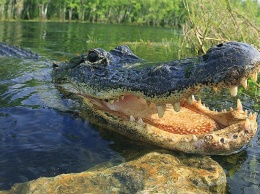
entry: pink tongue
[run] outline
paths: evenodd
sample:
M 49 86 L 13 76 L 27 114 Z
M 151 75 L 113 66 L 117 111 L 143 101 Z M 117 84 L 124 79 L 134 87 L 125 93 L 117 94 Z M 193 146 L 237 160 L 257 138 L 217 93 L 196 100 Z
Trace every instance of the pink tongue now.
M 124 98 L 124 100 L 119 100 L 119 102 L 114 102 L 113 104 L 107 103 L 105 103 L 105 106 L 111 110 L 119 112 L 130 117 L 130 115 L 133 115 L 135 117 L 142 117 L 140 118 L 148 117 L 153 114 L 157 114 L 157 110 L 154 104 L 152 104 L 148 106 L 146 102 L 143 98 L 138 98 L 135 96 L 130 95 L 126 95 Z

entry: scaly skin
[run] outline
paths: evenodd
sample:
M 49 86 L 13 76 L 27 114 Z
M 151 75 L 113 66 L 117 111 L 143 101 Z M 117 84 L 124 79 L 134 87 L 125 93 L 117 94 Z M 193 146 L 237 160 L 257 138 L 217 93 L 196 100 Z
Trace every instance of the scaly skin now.
M 0 43 L 0 55 L 6 57 L 22 58 L 37 59 L 39 58 L 38 54 L 31 51 L 26 50 L 17 46 L 13 46 L 2 43 Z
M 165 63 L 151 64 L 138 58 L 125 46 L 118 47 L 108 52 L 102 49 L 93 49 L 86 54 L 74 58 L 70 61 L 58 65 L 54 63 L 54 69 L 52 73 L 53 80 L 62 91 L 71 93 L 83 100 L 85 110 L 82 114 L 91 122 L 124 135 L 130 138 L 154 144 L 168 149 L 181 151 L 189 153 L 208 154 L 230 154 L 239 150 L 250 141 L 257 132 L 256 113 L 250 114 L 243 110 L 240 99 L 235 110 L 218 112 L 210 110 L 194 99 L 193 94 L 197 92 L 204 87 L 211 87 L 215 90 L 222 88 L 229 88 L 231 95 L 236 97 L 237 87 L 241 84 L 246 87 L 249 76 L 255 81 L 260 70 L 260 53 L 254 48 L 248 44 L 235 42 L 228 42 L 211 47 L 206 54 L 200 57 L 177 60 Z

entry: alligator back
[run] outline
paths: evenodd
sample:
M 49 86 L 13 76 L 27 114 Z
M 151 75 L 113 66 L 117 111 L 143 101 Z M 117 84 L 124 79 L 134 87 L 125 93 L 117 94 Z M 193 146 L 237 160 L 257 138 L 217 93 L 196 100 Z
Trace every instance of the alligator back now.
M 28 50 L 21 48 L 17 46 L 13 46 L 2 43 L 0 43 L 0 56 L 8 57 L 21 58 L 38 59 L 39 57 L 39 55 L 38 54 Z

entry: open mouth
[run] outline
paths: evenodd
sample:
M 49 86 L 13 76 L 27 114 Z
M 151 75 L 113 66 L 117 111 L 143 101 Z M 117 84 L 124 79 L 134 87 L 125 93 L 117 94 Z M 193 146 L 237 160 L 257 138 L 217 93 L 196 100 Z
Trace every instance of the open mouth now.
M 246 129 L 251 121 L 256 121 L 257 113 L 249 114 L 247 110 L 243 111 L 242 103 L 238 99 L 236 108 L 231 108 L 229 111 L 225 110 L 219 111 L 213 111 L 203 105 L 199 99 L 198 101 L 192 96 L 191 100 L 183 100 L 181 101 L 179 110 L 177 111 L 173 104 L 167 104 L 164 106 L 157 106 L 153 103 L 149 103 L 144 99 L 131 94 L 119 97 L 117 100 L 102 100 L 88 96 L 84 96 L 85 100 L 85 103 L 91 104 L 92 108 L 106 112 L 108 114 L 112 115 L 129 122 L 137 124 L 141 126 L 151 125 L 159 129 L 170 133 L 183 135 L 184 134 L 204 134 L 223 129 L 233 124 L 243 121 Z
M 181 151 L 189 153 L 208 154 L 230 154 L 236 152 L 246 145 L 255 136 L 257 129 L 257 113 L 248 112 L 248 110 L 244 110 L 241 102 L 238 98 L 236 107 L 226 110 L 224 109 L 219 111 L 211 110 L 203 104 L 200 99 L 196 100 L 193 95 L 185 98 L 181 98 L 180 102 L 168 103 L 170 99 L 158 98 L 146 100 L 146 97 L 139 92 L 127 92 L 109 91 L 105 90 L 97 95 L 88 94 L 84 88 L 80 87 L 74 82 L 59 84 L 63 89 L 78 96 L 83 99 L 85 106 L 82 116 L 87 117 L 89 121 L 106 128 L 117 132 L 130 138 L 150 143 L 168 149 Z M 224 83 L 220 83 L 215 86 L 212 86 L 214 91 L 224 88 L 229 88 L 230 96 L 237 96 L 238 86 L 228 86 Z M 253 73 L 249 73 L 238 81 L 245 88 L 247 88 L 247 80 L 250 76 L 253 81 L 257 82 L 257 77 L 258 69 L 254 69 Z M 199 90 L 194 88 L 195 92 Z

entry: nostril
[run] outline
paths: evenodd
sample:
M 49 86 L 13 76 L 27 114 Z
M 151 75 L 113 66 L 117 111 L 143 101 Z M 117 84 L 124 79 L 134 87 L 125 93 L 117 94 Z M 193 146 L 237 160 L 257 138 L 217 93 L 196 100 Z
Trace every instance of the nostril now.
M 221 43 L 216 46 L 218 47 L 222 47 L 223 45 L 223 43 Z
M 97 53 L 94 51 L 90 51 L 88 54 L 88 58 L 87 56 L 88 61 L 93 62 L 94 62 L 98 61 L 99 57 Z
M 55 62 L 53 62 L 53 69 L 55 69 L 59 67 L 59 65 Z

